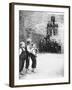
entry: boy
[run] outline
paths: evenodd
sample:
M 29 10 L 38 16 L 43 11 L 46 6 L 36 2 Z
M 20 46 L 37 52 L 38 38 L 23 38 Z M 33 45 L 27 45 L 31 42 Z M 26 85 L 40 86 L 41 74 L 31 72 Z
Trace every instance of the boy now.
M 25 48 L 25 44 L 22 40 L 22 42 L 20 42 L 20 46 L 19 53 L 19 72 L 22 76 L 23 75 L 22 71 L 24 67 L 24 65 L 26 58 L 26 52 Z
M 35 44 L 32 43 L 31 55 L 32 63 L 32 72 L 36 72 L 37 61 L 36 60 L 37 55 L 38 51 Z
M 26 69 L 27 73 L 29 69 L 28 69 L 29 67 L 30 57 L 32 61 L 32 72 L 35 72 L 36 66 L 36 56 L 37 52 L 35 44 L 32 43 L 31 39 L 28 39 L 27 42 L 27 52 L 26 65 Z

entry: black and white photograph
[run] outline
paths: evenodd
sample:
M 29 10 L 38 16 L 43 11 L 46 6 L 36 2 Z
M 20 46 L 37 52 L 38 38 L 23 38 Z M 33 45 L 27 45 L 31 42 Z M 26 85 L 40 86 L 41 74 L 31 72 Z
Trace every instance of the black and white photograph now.
M 69 7 L 59 6 L 57 7 L 53 6 L 45 6 L 47 7 L 40 5 L 31 5 L 23 4 L 25 5 L 14 4 L 14 41 L 14 85 L 33 85 L 40 84 L 38 85 L 44 84 L 69 83 Z
M 26 11 L 20 10 L 19 13 L 19 46 L 20 44 L 19 49 L 19 73 L 20 79 L 26 79 L 26 78 L 28 79 L 47 78 L 64 77 L 64 14 L 62 13 L 57 13 L 44 11 L 45 12 L 39 11 Z

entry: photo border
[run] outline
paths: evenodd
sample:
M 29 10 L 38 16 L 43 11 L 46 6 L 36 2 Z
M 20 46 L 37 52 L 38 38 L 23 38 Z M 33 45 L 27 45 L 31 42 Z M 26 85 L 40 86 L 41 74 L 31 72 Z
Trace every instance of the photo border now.
M 66 84 L 70 84 L 70 6 L 59 5 L 55 5 L 41 4 L 37 4 L 29 3 L 31 4 L 27 3 L 18 3 L 14 2 L 16 3 L 13 2 L 11 3 L 9 3 L 9 86 L 12 87 L 24 87 L 35 86 L 39 86 L 52 85 L 57 85 Z M 49 83 L 39 84 L 35 84 L 31 85 L 33 84 L 27 85 L 14 85 L 14 78 L 15 80 L 14 73 L 14 6 L 16 5 L 25 5 L 34 6 L 38 6 L 51 7 L 55 7 L 59 8 L 57 7 L 62 8 L 68 8 L 69 10 L 68 15 L 69 13 L 69 18 L 68 16 L 69 20 L 69 48 L 68 46 L 69 52 L 69 56 L 68 54 L 69 58 L 69 66 L 68 64 L 69 68 L 69 73 L 68 71 L 69 77 L 68 76 L 69 81 L 67 82 L 62 83 L 64 82 L 61 83 Z

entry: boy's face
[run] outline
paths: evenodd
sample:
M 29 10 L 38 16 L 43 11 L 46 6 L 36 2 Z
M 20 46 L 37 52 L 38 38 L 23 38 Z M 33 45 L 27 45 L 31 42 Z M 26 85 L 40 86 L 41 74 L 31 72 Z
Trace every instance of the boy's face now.
M 21 48 L 25 48 L 25 44 L 22 40 L 22 42 L 20 42 L 20 46 Z
M 27 45 L 31 44 L 29 43 L 31 42 L 27 41 Z
M 23 44 L 22 43 L 21 48 L 25 48 L 25 44 Z

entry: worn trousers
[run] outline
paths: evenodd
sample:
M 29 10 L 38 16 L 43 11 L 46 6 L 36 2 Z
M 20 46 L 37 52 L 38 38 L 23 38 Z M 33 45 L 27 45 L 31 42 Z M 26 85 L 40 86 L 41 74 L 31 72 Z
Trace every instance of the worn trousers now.
M 31 67 L 34 68 L 36 68 L 36 56 L 30 53 L 28 53 L 26 59 L 26 69 L 30 68 L 29 67 L 30 61 L 30 57 L 32 61 L 32 63 Z

